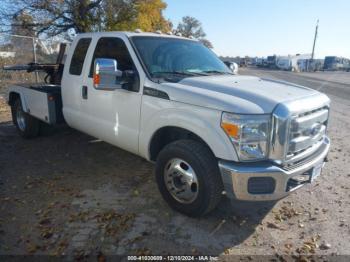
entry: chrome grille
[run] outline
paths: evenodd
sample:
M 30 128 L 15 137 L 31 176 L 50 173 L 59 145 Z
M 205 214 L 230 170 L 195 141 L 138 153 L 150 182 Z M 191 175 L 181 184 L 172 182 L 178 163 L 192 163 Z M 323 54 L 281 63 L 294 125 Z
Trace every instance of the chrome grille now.
M 287 164 L 281 167 L 286 171 L 292 171 L 298 168 L 303 166 L 308 163 L 313 161 L 315 158 L 316 157 L 322 153 L 328 145 L 329 144 L 322 143 L 320 147 L 313 153 L 305 158 L 302 159 L 298 161 L 295 161 L 291 164 Z
M 289 137 L 288 142 L 286 158 L 286 162 L 294 162 L 306 157 L 316 151 L 322 143 L 322 141 L 325 137 L 329 111 L 327 107 L 323 107 L 304 113 L 298 115 L 291 120 Z
M 322 145 L 326 136 L 326 127 L 327 125 L 330 102 L 329 98 L 323 94 L 319 93 L 300 99 L 293 100 L 277 105 L 272 114 L 272 128 L 269 149 L 269 159 L 280 165 L 286 165 L 293 164 L 310 156 Z

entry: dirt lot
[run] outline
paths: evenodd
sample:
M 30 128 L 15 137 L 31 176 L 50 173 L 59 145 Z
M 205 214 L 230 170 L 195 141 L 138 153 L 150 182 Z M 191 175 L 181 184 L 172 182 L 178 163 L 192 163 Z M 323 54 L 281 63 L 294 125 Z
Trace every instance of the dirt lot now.
M 0 254 L 22 255 L 27 254 L 72 255 L 80 257 L 87 255 L 135 255 L 158 254 L 215 255 L 224 258 L 230 255 L 286 255 L 290 254 L 325 255 L 329 258 L 339 255 L 350 255 L 349 229 L 350 199 L 350 132 L 350 74 L 342 76 L 341 84 L 336 81 L 325 82 L 324 76 L 296 74 L 244 69 L 242 73 L 282 79 L 298 83 L 303 83 L 331 94 L 332 109 L 329 133 L 332 140 L 332 146 L 329 159 L 321 177 L 312 185 L 308 185 L 279 202 L 262 204 L 231 202 L 225 199 L 214 213 L 200 219 L 188 218 L 171 210 L 161 198 L 154 181 L 153 165 L 136 156 L 68 128 L 61 128 L 51 135 L 31 140 L 23 140 L 17 134 L 11 121 L 9 109 L 0 97 Z

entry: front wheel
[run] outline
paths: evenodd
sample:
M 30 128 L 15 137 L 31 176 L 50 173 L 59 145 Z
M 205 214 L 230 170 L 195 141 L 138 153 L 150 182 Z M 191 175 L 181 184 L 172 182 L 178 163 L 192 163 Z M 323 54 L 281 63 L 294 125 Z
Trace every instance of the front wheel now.
M 14 103 L 15 104 L 11 107 L 12 115 L 13 123 L 14 123 L 20 135 L 25 138 L 32 138 L 38 136 L 39 132 L 39 120 L 35 118 L 23 111 L 23 109 L 20 98 L 19 100 L 18 98 Z
M 170 206 L 174 209 L 189 216 L 197 217 L 207 214 L 215 208 L 221 199 L 223 186 L 219 170 L 217 160 L 213 154 L 207 146 L 196 141 L 190 140 L 179 140 L 168 145 L 161 151 L 157 159 L 156 170 L 156 178 L 159 189 L 163 197 Z

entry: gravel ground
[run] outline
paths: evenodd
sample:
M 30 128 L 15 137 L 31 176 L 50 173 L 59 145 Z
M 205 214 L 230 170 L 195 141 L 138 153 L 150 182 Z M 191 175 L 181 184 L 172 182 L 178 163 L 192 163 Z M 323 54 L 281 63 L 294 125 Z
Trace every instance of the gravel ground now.
M 329 160 L 321 176 L 311 185 L 306 186 L 281 201 L 270 203 L 246 203 L 223 200 L 217 210 L 202 219 L 189 218 L 171 210 L 161 198 L 154 180 L 153 165 L 136 156 L 66 127 L 60 128 L 50 135 L 31 140 L 23 140 L 16 133 L 11 121 L 9 109 L 0 97 L 0 255 L 48 254 L 53 255 L 74 255 L 77 259 L 89 255 L 97 256 L 118 255 L 180 255 L 214 255 L 223 258 L 233 258 L 228 255 L 318 255 L 333 258 L 337 255 L 350 256 L 349 230 L 350 198 L 350 166 L 349 162 L 350 150 L 350 94 L 350 76 L 339 81 L 327 81 L 318 74 L 307 76 L 285 72 L 244 69 L 241 73 L 282 79 L 298 83 L 302 82 L 313 88 L 323 87 L 324 91 L 331 94 L 332 108 L 329 132 L 332 142 Z

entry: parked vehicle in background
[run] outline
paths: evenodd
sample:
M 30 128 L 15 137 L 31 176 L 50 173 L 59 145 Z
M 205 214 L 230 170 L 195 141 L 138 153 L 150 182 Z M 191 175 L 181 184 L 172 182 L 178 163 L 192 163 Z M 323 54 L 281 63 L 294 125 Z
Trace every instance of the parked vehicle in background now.
M 266 63 L 267 62 L 266 66 L 269 68 L 274 69 L 276 68 L 277 58 L 277 56 L 275 55 L 271 56 L 268 56 L 267 59 Z
M 324 65 L 323 69 L 326 70 L 336 71 L 337 70 L 343 70 L 347 71 L 350 70 L 350 59 L 345 58 L 341 57 L 333 56 L 326 56 L 324 61 Z
M 295 54 L 297 55 L 279 56 L 276 59 L 276 67 L 279 69 L 283 70 L 296 72 L 305 71 L 315 71 L 317 64 L 315 59 L 311 61 L 311 55 L 309 54 Z
M 298 58 L 296 57 L 292 57 L 289 56 L 285 57 L 278 57 L 276 63 L 276 67 L 279 69 L 289 71 L 298 71 Z
M 267 67 L 267 60 L 264 58 L 257 58 L 256 60 L 256 64 L 254 64 L 258 67 Z
M 156 181 L 164 199 L 174 209 L 191 216 L 202 216 L 215 208 L 224 194 L 230 198 L 251 201 L 267 201 L 280 199 L 306 184 L 311 183 L 321 174 L 330 145 L 327 130 L 330 102 L 327 96 L 317 91 L 298 85 L 255 77 L 234 75 L 216 55 L 197 40 L 154 33 L 109 32 L 105 33 L 89 33 L 78 35 L 71 45 L 64 64 L 62 79 L 55 79 L 47 84 L 18 84 L 9 88 L 8 102 L 11 107 L 13 120 L 19 133 L 26 138 L 38 137 L 42 125 L 53 125 L 65 121 L 69 126 L 140 156 L 156 164 Z
M 323 70 L 324 66 L 324 60 L 322 59 L 312 59 L 308 58 L 310 59 L 299 59 L 298 62 L 298 67 L 300 72 L 304 72 L 307 71 L 312 72 L 319 71 Z
M 244 58 L 240 58 L 239 66 L 242 67 L 247 67 L 248 65 L 248 60 L 245 56 Z

